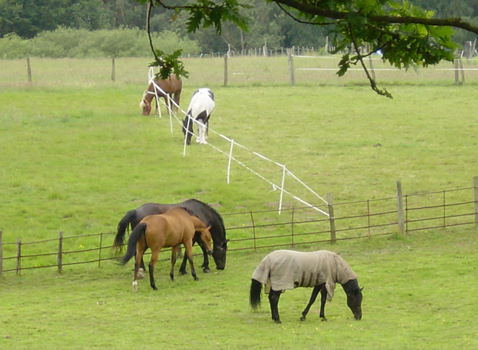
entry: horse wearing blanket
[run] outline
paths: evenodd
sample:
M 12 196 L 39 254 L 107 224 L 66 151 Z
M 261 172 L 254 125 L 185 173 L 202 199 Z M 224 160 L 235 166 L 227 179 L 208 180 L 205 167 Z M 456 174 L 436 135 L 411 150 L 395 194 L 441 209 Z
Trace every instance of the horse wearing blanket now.
M 183 121 L 183 131 L 187 145 L 191 144 L 190 143 L 193 132 L 193 123 L 197 123 L 197 130 L 198 134 L 195 141 L 201 144 L 206 144 L 206 141 L 209 124 L 210 115 L 214 108 L 215 107 L 214 96 L 213 92 L 207 88 L 200 88 L 194 92 L 185 117 Z
M 308 304 L 302 313 L 301 321 L 305 320 L 310 308 L 315 301 L 319 292 L 321 293 L 321 299 L 320 316 L 322 321 L 326 321 L 324 312 L 326 300 L 332 301 L 336 282 L 341 284 L 347 296 L 347 304 L 351 310 L 356 320 L 360 320 L 362 316 L 361 306 L 362 300 L 362 290 L 357 283 L 357 276 L 343 259 L 335 253 L 325 250 L 306 253 L 287 250 L 277 250 L 267 255 L 253 272 L 250 290 L 250 304 L 253 309 L 257 309 L 260 303 L 262 284 L 266 285 L 266 293 L 268 292 L 272 318 L 277 323 L 281 323 L 278 310 L 278 304 L 281 293 L 286 290 L 290 290 L 299 287 L 314 287 Z M 270 286 L 270 291 L 267 290 Z

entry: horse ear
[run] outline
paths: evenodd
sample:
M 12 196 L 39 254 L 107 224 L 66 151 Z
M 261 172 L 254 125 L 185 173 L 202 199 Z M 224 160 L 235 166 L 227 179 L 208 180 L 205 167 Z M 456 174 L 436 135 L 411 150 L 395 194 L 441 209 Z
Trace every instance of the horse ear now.
M 209 226 L 208 225 L 207 230 L 210 230 L 211 226 Z

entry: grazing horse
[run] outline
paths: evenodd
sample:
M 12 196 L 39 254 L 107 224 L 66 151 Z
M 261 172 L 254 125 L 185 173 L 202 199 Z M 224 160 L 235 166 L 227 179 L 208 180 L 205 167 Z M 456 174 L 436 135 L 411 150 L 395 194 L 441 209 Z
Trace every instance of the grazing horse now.
M 190 143 L 193 132 L 193 123 L 197 123 L 197 129 L 198 135 L 195 141 L 201 144 L 206 144 L 207 132 L 208 132 L 210 115 L 214 108 L 215 107 L 214 96 L 213 92 L 207 88 L 200 88 L 194 92 L 185 117 L 183 121 L 183 133 L 188 146 Z
M 142 115 L 149 115 L 152 108 L 151 103 L 153 99 L 157 96 L 159 98 L 163 97 L 166 103 L 167 108 L 174 111 L 177 111 L 177 106 L 179 106 L 180 101 L 180 97 L 182 89 L 182 81 L 179 77 L 178 79 L 175 74 L 171 74 L 168 78 L 164 80 L 160 79 L 155 80 L 149 84 L 143 95 L 141 100 L 139 106 L 142 110 Z M 167 95 L 172 95 L 175 103 L 172 107 L 169 99 Z M 158 102 L 156 99 L 156 108 L 158 108 Z
M 360 320 L 362 316 L 361 304 L 362 300 L 362 290 L 357 283 L 357 276 L 343 259 L 335 253 L 325 250 L 321 250 L 308 253 L 285 250 L 277 250 L 267 255 L 253 272 L 250 290 L 250 304 L 253 309 L 258 309 L 260 302 L 262 285 L 266 283 L 266 294 L 268 291 L 272 318 L 277 323 L 281 323 L 278 310 L 279 299 L 282 292 L 299 287 L 314 287 L 309 302 L 303 311 L 300 320 L 304 321 L 319 292 L 321 293 L 321 299 L 320 316 L 322 321 L 326 321 L 325 314 L 325 306 L 326 300 L 332 301 L 336 282 L 341 284 L 347 296 L 347 305 L 351 310 L 356 320 Z M 270 283 L 270 291 L 267 290 Z
M 113 246 L 120 250 L 123 246 L 126 230 L 129 225 L 132 231 L 140 221 L 148 215 L 161 214 L 173 207 L 184 207 L 190 211 L 208 226 L 211 226 L 210 231 L 213 242 L 213 253 L 212 255 L 218 270 L 222 270 L 225 268 L 227 247 L 226 233 L 222 217 L 210 206 L 196 199 L 189 199 L 185 201 L 177 204 L 170 204 L 148 203 L 144 204 L 133 210 L 128 211 L 119 222 L 117 228 L 117 233 L 114 240 Z M 203 246 L 201 246 L 203 253 L 203 262 L 202 267 L 204 272 L 209 272 L 209 262 L 208 255 Z M 185 256 L 180 268 L 180 273 L 185 275 L 186 261 Z M 196 236 L 193 242 L 200 244 L 200 241 Z M 141 265 L 144 269 L 144 264 Z
M 149 265 L 150 284 L 153 289 L 157 290 L 154 279 L 154 267 L 159 257 L 159 253 L 163 247 L 171 247 L 171 261 L 170 278 L 174 281 L 174 267 L 176 260 L 176 255 L 182 243 L 185 248 L 185 255 L 189 261 L 192 275 L 194 280 L 198 280 L 193 263 L 192 252 L 193 238 L 196 232 L 198 232 L 202 243 L 208 252 L 212 254 L 211 245 L 211 236 L 209 230 L 202 221 L 183 208 L 178 207 L 174 207 L 163 214 L 147 216 L 137 225 L 129 237 L 127 250 L 125 254 L 121 259 L 121 263 L 124 265 L 136 254 L 136 258 L 133 282 L 133 291 L 137 291 L 137 285 L 138 273 L 144 252 L 149 247 L 152 252 L 152 256 Z

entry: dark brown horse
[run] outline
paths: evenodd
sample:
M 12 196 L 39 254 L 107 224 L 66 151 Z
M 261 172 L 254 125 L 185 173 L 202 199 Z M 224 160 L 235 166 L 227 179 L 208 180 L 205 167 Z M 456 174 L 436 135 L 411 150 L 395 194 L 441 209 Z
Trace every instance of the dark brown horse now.
M 133 282 L 133 291 L 137 291 L 137 285 L 138 273 L 141 263 L 143 255 L 147 248 L 151 248 L 152 254 L 149 266 L 150 284 L 153 289 L 157 290 L 154 279 L 154 267 L 159 257 L 159 253 L 163 247 L 172 247 L 170 277 L 174 281 L 174 267 L 176 260 L 176 255 L 182 243 L 185 248 L 185 253 L 189 261 L 191 272 L 194 280 L 198 280 L 193 264 L 192 253 L 193 237 L 197 231 L 200 237 L 201 242 L 209 253 L 212 254 L 211 243 L 211 236 L 208 227 L 199 219 L 184 208 L 178 207 L 174 207 L 163 214 L 147 216 L 137 225 L 130 235 L 126 253 L 121 259 L 121 263 L 124 265 L 136 254 L 135 268 Z
M 114 240 L 113 247 L 117 248 L 117 253 L 121 252 L 126 236 L 126 230 L 130 227 L 132 231 L 139 223 L 142 219 L 149 215 L 163 214 L 172 207 L 183 207 L 190 211 L 202 221 L 207 226 L 211 226 L 210 231 L 213 242 L 213 258 L 216 264 L 217 270 L 224 270 L 226 263 L 227 243 L 225 226 L 222 218 L 218 212 L 210 206 L 196 199 L 189 199 L 180 203 L 174 204 L 146 203 L 135 209 L 129 210 L 119 222 L 117 228 L 117 233 Z M 202 246 L 203 256 L 203 262 L 202 267 L 204 272 L 209 272 L 209 261 L 207 253 Z M 185 274 L 186 262 L 185 256 L 180 269 L 180 274 Z M 192 240 L 200 245 L 201 243 L 197 236 Z
M 167 108 L 176 111 L 179 105 L 182 88 L 182 80 L 177 78 L 175 74 L 171 74 L 166 80 L 157 79 L 150 83 L 144 93 L 141 101 L 139 106 L 142 110 L 142 115 L 149 115 L 152 108 L 151 104 L 153 99 L 157 96 L 159 100 L 159 98 L 163 97 L 166 103 Z M 171 96 L 174 102 L 172 107 L 169 99 L 167 95 Z M 156 108 L 159 109 L 158 105 L 159 101 L 156 99 Z

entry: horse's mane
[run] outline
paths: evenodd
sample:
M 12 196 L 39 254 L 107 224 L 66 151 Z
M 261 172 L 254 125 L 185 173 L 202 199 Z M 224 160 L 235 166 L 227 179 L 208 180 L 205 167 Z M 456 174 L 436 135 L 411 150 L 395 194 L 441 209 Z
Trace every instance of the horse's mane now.
M 356 294 L 357 293 L 361 291 L 361 288 L 359 287 L 358 280 L 356 279 L 350 279 L 352 280 L 348 280 L 343 286 L 348 290 Z
M 224 238 L 226 238 L 226 232 L 223 220 L 222 218 L 216 210 L 210 206 L 203 202 L 199 200 L 192 198 L 194 199 L 190 199 L 187 201 L 193 201 L 206 207 L 210 210 L 217 220 L 224 235 Z
M 191 210 L 185 207 L 181 206 L 177 207 L 180 208 L 184 210 L 190 215 L 192 216 L 196 216 Z

